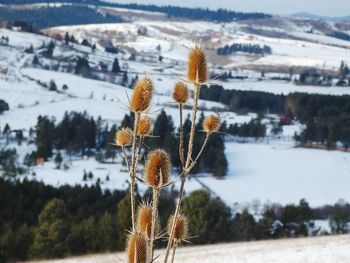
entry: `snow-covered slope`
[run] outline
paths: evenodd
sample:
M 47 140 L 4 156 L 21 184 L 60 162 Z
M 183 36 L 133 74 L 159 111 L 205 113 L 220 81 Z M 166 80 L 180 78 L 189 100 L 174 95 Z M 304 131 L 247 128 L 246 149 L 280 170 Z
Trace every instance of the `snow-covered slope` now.
M 303 238 L 267 241 L 224 244 L 205 246 L 198 246 L 179 248 L 176 252 L 175 262 L 190 263 L 215 263 L 219 262 L 224 263 L 277 263 L 281 262 L 288 263 L 328 263 L 332 262 L 343 263 L 348 263 L 350 260 L 350 251 L 348 248 L 350 240 L 350 235 L 342 235 L 338 236 L 329 236 L 313 238 Z M 107 263 L 118 262 L 122 263 L 127 262 L 126 257 L 124 253 L 117 253 L 113 254 L 103 254 L 56 260 L 38 261 L 45 263 L 75 263 L 79 262 L 84 263 L 94 263 L 103 262 Z M 156 251 L 156 255 L 161 253 L 161 260 L 163 251 Z

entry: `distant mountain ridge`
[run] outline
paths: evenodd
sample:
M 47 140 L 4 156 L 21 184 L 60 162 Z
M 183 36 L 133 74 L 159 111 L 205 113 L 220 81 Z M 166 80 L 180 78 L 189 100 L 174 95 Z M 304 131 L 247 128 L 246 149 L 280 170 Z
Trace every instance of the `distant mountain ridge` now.
M 292 14 L 292 16 L 304 18 L 313 19 L 323 20 L 336 21 L 350 21 L 350 14 L 349 16 L 335 17 L 326 16 L 316 15 L 311 13 L 305 12 L 300 12 Z

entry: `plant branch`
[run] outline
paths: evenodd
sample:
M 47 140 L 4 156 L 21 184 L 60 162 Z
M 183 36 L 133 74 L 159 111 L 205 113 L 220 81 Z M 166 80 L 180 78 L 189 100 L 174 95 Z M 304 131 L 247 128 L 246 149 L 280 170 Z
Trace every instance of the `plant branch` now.
M 200 84 L 198 82 L 194 84 L 195 88 L 194 98 L 194 102 L 192 111 L 192 115 L 190 137 L 188 145 L 188 149 L 187 158 L 185 166 L 185 170 L 186 169 L 189 167 L 191 159 L 193 149 L 193 145 L 194 137 L 195 133 L 196 119 L 198 108 L 198 101 L 200 88 Z
M 182 166 L 182 168 L 183 170 L 185 165 L 184 148 L 184 138 L 183 121 L 183 105 L 181 102 L 179 105 L 180 124 L 180 128 L 179 148 L 179 154 Z
M 174 242 L 172 254 L 171 259 L 171 263 L 173 263 L 174 262 L 175 254 L 177 246 L 177 242 Z
M 135 219 L 136 211 L 135 213 L 136 207 L 136 202 L 135 189 L 136 181 L 135 183 L 136 169 L 137 162 L 136 159 L 136 148 L 137 130 L 139 122 L 140 117 L 140 113 L 139 112 L 135 112 L 134 125 L 133 133 L 132 152 L 131 166 L 130 177 L 131 183 L 130 192 L 131 204 L 132 224 L 132 230 L 135 231 Z

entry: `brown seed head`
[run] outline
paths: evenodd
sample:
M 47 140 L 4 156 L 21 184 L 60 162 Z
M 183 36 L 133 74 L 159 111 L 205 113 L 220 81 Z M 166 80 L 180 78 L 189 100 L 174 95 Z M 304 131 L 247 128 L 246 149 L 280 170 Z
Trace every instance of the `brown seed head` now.
M 134 91 L 132 97 L 131 96 L 130 107 L 131 111 L 136 112 L 140 112 L 144 111 L 148 109 L 150 105 L 153 92 L 153 88 L 152 81 L 147 77 L 145 77 L 137 81 L 134 87 Z
M 204 50 L 201 46 L 197 45 L 195 47 L 190 50 L 188 60 L 188 78 L 190 82 L 194 82 L 205 83 L 207 80 L 208 76 L 206 55 Z
M 132 144 L 133 134 L 132 130 L 129 128 L 122 128 L 116 132 L 115 139 L 115 144 L 119 145 L 117 146 L 122 146 L 122 147 L 126 146 L 130 146 Z
M 152 205 L 148 203 L 142 203 L 138 210 L 137 219 L 137 226 L 139 231 L 143 234 L 144 234 L 149 240 L 151 236 L 152 222 Z M 156 218 L 155 233 L 156 236 L 159 232 L 160 226 L 158 218 Z
M 146 239 L 144 235 L 140 233 L 138 233 L 132 232 L 129 236 L 127 242 L 127 250 L 128 262 L 131 263 L 146 263 L 147 261 L 148 247 Z
M 137 131 L 137 135 L 140 136 L 144 136 L 150 134 L 151 130 L 151 121 L 147 116 L 140 118 L 138 125 Z
M 168 153 L 164 150 L 160 149 L 155 149 L 148 154 L 146 163 L 144 171 L 147 184 L 152 187 L 158 187 L 162 182 L 162 185 L 167 184 L 169 181 L 171 168 L 170 165 L 170 157 Z
M 218 132 L 220 128 L 221 124 L 220 118 L 217 116 L 213 115 L 209 115 L 204 119 L 203 126 L 204 131 L 208 133 Z
M 187 87 L 183 81 L 180 81 L 176 83 L 173 94 L 173 99 L 178 103 L 185 103 L 188 101 L 189 95 L 189 91 Z
M 188 232 L 188 228 L 187 219 L 184 215 L 180 214 L 176 217 L 175 223 L 174 234 L 174 241 L 178 243 L 182 241 L 187 238 Z M 170 235 L 174 217 L 175 216 L 171 215 L 168 221 L 168 227 L 167 225 L 168 234 Z

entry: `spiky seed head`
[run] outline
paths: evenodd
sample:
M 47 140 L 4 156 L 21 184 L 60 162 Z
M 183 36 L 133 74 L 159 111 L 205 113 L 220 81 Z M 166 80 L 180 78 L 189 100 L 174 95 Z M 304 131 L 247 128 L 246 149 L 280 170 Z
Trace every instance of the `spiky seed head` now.
M 221 126 L 221 121 L 219 117 L 215 115 L 210 115 L 206 117 L 203 122 L 203 128 L 205 132 L 209 133 L 218 132 Z
M 132 144 L 133 134 L 132 130 L 129 128 L 122 128 L 116 132 L 115 139 L 115 144 L 117 144 L 119 146 L 126 147 L 124 146 L 129 146 Z
M 138 210 L 137 217 L 137 226 L 138 231 L 145 235 L 149 240 L 151 238 L 152 220 L 152 205 L 149 203 L 142 203 L 139 208 Z M 156 235 L 159 233 L 160 227 L 159 219 L 157 218 L 156 217 L 155 234 Z
M 207 80 L 208 76 L 207 67 L 207 63 L 205 51 L 200 45 L 195 45 L 195 47 L 191 48 L 189 53 L 188 62 L 188 79 L 190 82 L 194 82 L 205 83 Z
M 133 232 L 128 236 L 127 245 L 127 249 L 128 262 L 131 263 L 145 263 L 147 262 L 148 252 L 148 246 L 147 241 L 145 237 L 142 233 L 137 233 Z
M 187 87 L 183 81 L 180 81 L 176 83 L 173 93 L 173 99 L 174 99 L 176 103 L 185 103 L 188 101 L 189 95 L 189 91 Z
M 186 239 L 188 234 L 188 226 L 187 219 L 183 214 L 179 214 L 176 218 L 175 222 L 174 235 L 174 241 L 178 243 Z M 174 220 L 174 215 L 171 215 L 168 221 L 167 230 L 169 235 L 170 235 L 172 227 Z
M 140 118 L 137 129 L 137 135 L 140 136 L 144 136 L 150 134 L 151 130 L 151 121 L 147 116 Z
M 135 85 L 134 87 L 134 91 L 132 97 L 131 96 L 130 107 L 131 111 L 136 112 L 141 112 L 147 110 L 149 107 L 151 102 L 153 91 L 153 85 L 151 79 L 147 77 L 138 80 Z
M 148 154 L 146 163 L 144 171 L 147 184 L 152 187 L 159 187 L 162 182 L 162 185 L 169 183 L 171 168 L 170 160 L 170 156 L 165 150 L 161 149 L 155 149 Z

